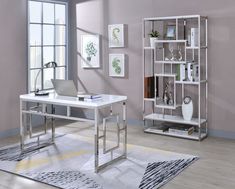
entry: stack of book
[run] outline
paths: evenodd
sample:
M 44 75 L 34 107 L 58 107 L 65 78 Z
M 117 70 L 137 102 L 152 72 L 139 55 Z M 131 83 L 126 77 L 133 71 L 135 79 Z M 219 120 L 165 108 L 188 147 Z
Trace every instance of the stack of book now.
M 102 95 L 98 94 L 88 93 L 83 93 L 85 94 L 81 94 L 77 95 L 77 96 L 79 100 L 80 101 L 93 102 L 94 101 L 101 100 L 102 99 Z
M 171 126 L 168 130 L 169 133 L 177 134 L 182 135 L 192 135 L 192 134 L 194 131 L 194 127 L 192 126 L 180 126 L 182 127 L 176 126 L 177 127 Z

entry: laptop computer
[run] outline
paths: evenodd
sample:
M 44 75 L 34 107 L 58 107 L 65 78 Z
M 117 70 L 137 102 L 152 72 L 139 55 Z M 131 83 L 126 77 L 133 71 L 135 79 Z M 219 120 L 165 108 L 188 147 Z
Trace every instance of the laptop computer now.
M 74 80 L 69 80 L 55 79 L 51 79 L 51 81 L 57 94 L 63 96 L 68 96 L 77 97 L 78 93 L 78 92 L 73 81 Z
M 81 100 L 83 101 L 84 99 L 89 100 L 89 99 L 93 100 L 97 99 L 97 100 L 101 98 L 101 95 L 90 93 L 78 92 L 73 81 L 74 80 L 69 80 L 55 79 L 51 79 L 51 81 L 57 94 L 61 96 L 65 96 L 78 97 L 80 101 Z

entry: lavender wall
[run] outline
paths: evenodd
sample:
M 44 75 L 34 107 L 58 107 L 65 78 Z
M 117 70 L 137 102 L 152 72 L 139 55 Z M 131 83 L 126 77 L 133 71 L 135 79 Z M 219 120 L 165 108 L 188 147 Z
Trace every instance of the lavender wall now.
M 218 135 L 230 137 L 235 137 L 235 128 L 234 124 L 235 108 L 235 92 L 233 82 L 233 74 L 235 69 L 234 58 L 234 54 L 235 40 L 234 36 L 235 30 L 234 22 L 235 18 L 235 2 L 232 0 L 221 1 L 217 0 L 177 0 L 177 4 L 175 0 L 89 0 L 85 1 L 79 0 L 73 0 L 70 4 L 71 32 L 71 60 L 73 75 L 73 79 L 77 82 L 80 89 L 84 86 L 90 91 L 99 92 L 107 92 L 115 94 L 123 94 L 128 96 L 128 118 L 141 120 L 142 110 L 142 60 L 141 21 L 144 17 L 167 16 L 198 14 L 209 16 L 209 122 L 210 132 L 214 135 Z M 101 69 L 87 70 L 81 69 L 79 53 L 80 51 L 80 39 L 81 31 L 102 34 L 102 53 L 103 57 Z M 128 24 L 128 47 L 120 49 L 109 49 L 107 39 L 107 28 L 108 24 L 120 24 L 118 23 Z M 123 79 L 112 78 L 108 76 L 108 54 L 111 52 L 128 54 L 128 76 Z
M 28 0 L 0 0 L 0 21 L 1 25 L 0 34 L 0 66 L 1 64 L 0 73 L 0 138 L 19 133 L 19 124 L 20 119 L 19 112 L 19 95 L 27 92 L 26 87 L 27 89 L 27 4 Z M 68 1 L 66 0 L 60 0 L 63 1 Z
M 235 137 L 234 114 L 235 116 L 235 92 L 233 82 L 233 75 L 235 68 L 234 62 L 235 58 L 234 54 L 235 40 L 234 36 L 235 30 L 234 22 L 235 18 L 235 2 L 232 0 L 221 1 L 217 0 L 178 0 L 176 5 L 175 0 L 88 0 L 84 1 L 80 0 L 72 0 L 69 4 L 69 16 L 71 20 L 70 41 L 70 77 L 74 79 L 78 84 L 79 88 L 82 89 L 81 82 L 89 91 L 110 93 L 127 95 L 129 99 L 128 108 L 128 119 L 134 119 L 141 120 L 142 102 L 142 61 L 141 21 L 143 17 L 174 15 L 201 14 L 209 16 L 209 120 L 210 132 L 214 135 L 218 135 Z M 26 0 L 1 0 L 0 5 L 0 22 L 2 25 L 0 32 L 0 61 L 1 65 L 0 74 L 0 86 L 1 90 L 0 101 L 0 136 L 5 135 L 3 131 L 15 131 L 15 128 L 19 128 L 19 94 L 26 93 L 27 65 L 27 19 Z M 89 70 L 82 70 L 80 64 L 80 59 L 78 55 L 80 51 L 80 36 L 82 30 L 87 32 L 98 33 L 102 35 L 102 54 L 103 56 L 101 69 Z M 116 24 L 123 23 L 128 25 L 128 44 L 127 48 L 112 50 L 108 48 L 107 35 L 107 28 L 108 24 Z M 123 53 L 128 55 L 127 67 L 129 71 L 127 77 L 123 79 L 112 78 L 108 76 L 108 52 Z
M 1 90 L 0 95 L 0 131 L 12 131 L 13 128 L 19 128 L 19 95 L 26 92 L 27 67 L 27 51 L 26 14 L 26 0 L 1 0 L 0 5 L 0 21 L 1 25 L 0 34 L 0 66 L 1 64 L 0 73 L 0 86 Z

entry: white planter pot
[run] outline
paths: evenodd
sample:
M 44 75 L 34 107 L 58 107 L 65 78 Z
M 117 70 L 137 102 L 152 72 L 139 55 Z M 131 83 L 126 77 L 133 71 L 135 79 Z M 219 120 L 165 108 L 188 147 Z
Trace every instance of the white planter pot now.
M 155 37 L 150 37 L 150 47 L 153 48 L 155 47 L 155 41 L 157 41 L 159 39 Z
M 184 120 L 189 121 L 192 119 L 193 113 L 193 104 L 192 100 L 187 104 L 186 105 L 183 101 L 182 108 L 182 113 Z

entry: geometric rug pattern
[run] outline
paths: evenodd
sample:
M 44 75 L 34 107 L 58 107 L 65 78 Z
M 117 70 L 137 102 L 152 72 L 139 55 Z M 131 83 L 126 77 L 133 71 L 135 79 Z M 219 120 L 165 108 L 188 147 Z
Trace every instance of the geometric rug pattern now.
M 73 189 L 85 189 L 89 188 L 96 189 L 102 189 L 102 187 L 95 182 L 95 181 L 90 178 L 88 178 L 85 174 L 78 171 L 60 171 L 56 172 L 46 172 L 30 174 L 26 174 L 26 175 L 34 180 L 49 184 L 60 188 Z
M 196 158 L 182 159 L 171 161 L 159 162 L 149 163 L 147 167 L 142 180 L 139 186 L 140 189 L 154 189 L 158 188 L 163 185 L 171 179 L 177 175 L 187 167 L 199 158 L 194 157 Z
M 86 137 L 75 134 L 67 134 L 60 137 L 57 137 L 54 144 L 50 144 L 49 140 L 45 140 L 38 146 L 34 143 L 28 141 L 28 150 L 20 151 L 19 144 L 10 146 L 0 150 L 0 170 L 6 171 L 15 174 L 53 186 L 64 189 L 138 189 L 155 189 L 161 187 L 198 159 L 196 156 L 172 152 L 130 144 L 127 145 L 127 158 L 110 165 L 98 173 L 94 173 L 94 142 L 93 137 Z M 110 160 L 110 154 L 102 154 L 102 143 L 100 143 L 100 157 L 99 162 L 104 163 Z M 113 154 L 113 158 L 121 154 L 122 150 L 117 149 Z M 115 144 L 107 140 L 107 145 L 115 146 Z

